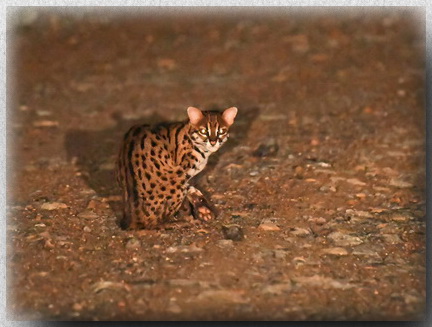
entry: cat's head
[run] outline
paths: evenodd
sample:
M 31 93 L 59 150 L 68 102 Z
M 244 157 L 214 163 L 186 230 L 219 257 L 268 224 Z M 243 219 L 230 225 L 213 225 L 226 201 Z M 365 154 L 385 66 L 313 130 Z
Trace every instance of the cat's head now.
M 208 151 L 213 152 L 217 151 L 227 140 L 229 136 L 229 129 L 233 123 L 238 111 L 236 107 L 232 107 L 227 109 L 222 112 L 212 111 L 202 111 L 194 107 L 189 107 L 187 111 L 191 128 L 190 135 L 194 143 Z

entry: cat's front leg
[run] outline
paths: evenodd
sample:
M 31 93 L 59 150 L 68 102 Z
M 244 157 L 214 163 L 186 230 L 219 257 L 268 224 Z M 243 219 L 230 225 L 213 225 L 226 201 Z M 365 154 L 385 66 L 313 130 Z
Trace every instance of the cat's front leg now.
M 192 214 L 194 218 L 204 221 L 208 221 L 214 219 L 217 215 L 216 209 L 214 207 L 205 197 L 201 191 L 196 188 L 192 186 L 188 186 L 187 194 L 187 198 L 191 204 Z

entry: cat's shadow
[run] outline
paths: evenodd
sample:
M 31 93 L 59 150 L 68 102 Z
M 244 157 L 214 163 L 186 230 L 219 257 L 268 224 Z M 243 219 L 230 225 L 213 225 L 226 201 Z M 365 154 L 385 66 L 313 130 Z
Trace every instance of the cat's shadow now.
M 97 196 L 111 198 L 108 202 L 116 217 L 117 225 L 120 222 L 122 213 L 122 202 L 111 196 L 118 196 L 122 193 L 116 180 L 115 167 L 118 151 L 124 135 L 130 127 L 136 124 L 154 124 L 164 121 L 163 117 L 157 114 L 143 118 L 130 120 L 126 120 L 119 114 L 117 113 L 112 115 L 117 124 L 113 127 L 102 130 L 95 131 L 80 129 L 72 129 L 67 132 L 65 138 L 65 144 L 68 160 L 74 163 L 77 167 L 87 185 L 96 192 Z M 209 162 L 204 172 L 198 175 L 196 180 L 194 180 L 194 184 L 199 183 L 199 176 L 205 174 L 214 170 L 218 162 L 220 156 L 225 153 L 229 153 L 235 147 L 242 144 L 242 140 L 246 137 L 251 124 L 256 118 L 259 112 L 258 108 L 248 108 L 243 110 L 239 108 L 239 113 L 233 126 L 230 131 L 231 137 L 227 144 L 218 151 L 217 154 L 210 157 Z M 221 108 L 211 108 L 211 110 L 217 110 Z

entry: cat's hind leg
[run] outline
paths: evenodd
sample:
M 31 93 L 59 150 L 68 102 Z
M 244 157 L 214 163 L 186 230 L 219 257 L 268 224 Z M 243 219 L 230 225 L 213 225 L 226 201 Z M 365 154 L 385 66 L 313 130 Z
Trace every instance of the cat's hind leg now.
M 202 192 L 192 186 L 188 186 L 187 197 L 191 205 L 192 214 L 195 219 L 198 219 L 203 221 L 207 221 L 211 220 L 215 218 L 217 214 L 216 210 L 212 204 L 206 199 Z

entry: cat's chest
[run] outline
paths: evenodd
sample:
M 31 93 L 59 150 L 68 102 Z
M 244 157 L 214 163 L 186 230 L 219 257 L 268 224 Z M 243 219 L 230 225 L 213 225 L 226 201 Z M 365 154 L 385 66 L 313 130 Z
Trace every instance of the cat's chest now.
M 203 170 L 207 164 L 209 156 L 205 155 L 204 156 L 199 153 L 195 151 L 192 151 L 189 164 L 190 168 L 187 170 L 187 174 L 192 177 L 193 176 L 194 176 Z

